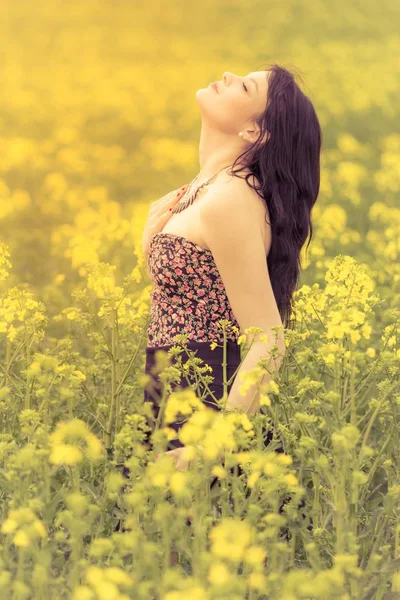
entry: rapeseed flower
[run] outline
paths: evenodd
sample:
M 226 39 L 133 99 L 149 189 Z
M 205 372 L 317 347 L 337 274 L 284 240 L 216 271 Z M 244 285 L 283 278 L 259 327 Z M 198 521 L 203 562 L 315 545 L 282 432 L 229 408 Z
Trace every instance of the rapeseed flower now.
M 252 528 L 248 522 L 237 519 L 222 519 L 221 522 L 212 529 L 209 535 L 211 543 L 211 553 L 220 558 L 228 561 L 237 562 L 243 559 L 248 548 L 251 545 L 254 533 Z
M 130 597 L 118 588 L 122 587 L 131 587 L 134 582 L 133 576 L 127 573 L 122 569 L 118 567 L 109 567 L 101 568 L 97 566 L 88 566 L 86 573 L 86 579 L 87 585 L 82 585 L 75 587 L 73 595 L 73 600 L 87 600 L 91 599 L 100 600 L 129 600 Z
M 167 424 L 174 422 L 182 415 L 187 416 L 192 414 L 196 407 L 201 412 L 204 408 L 204 404 L 199 400 L 194 392 L 192 388 L 186 388 L 183 390 L 173 392 L 168 396 L 164 414 L 164 423 Z
M 210 567 L 208 575 L 208 579 L 212 585 L 216 586 L 220 586 L 225 584 L 231 579 L 232 575 L 224 562 L 219 561 L 213 563 Z
M 49 461 L 54 464 L 60 465 L 64 464 L 71 465 L 80 463 L 84 458 L 95 461 L 100 460 L 103 456 L 103 447 L 101 442 L 94 434 L 90 432 L 86 424 L 77 418 L 70 421 L 62 421 L 58 423 L 55 430 L 50 436 L 51 451 Z
M 2 534 L 13 534 L 13 543 L 19 547 L 26 547 L 30 546 L 32 542 L 39 538 L 46 538 L 46 530 L 43 521 L 37 518 L 35 514 L 30 508 L 13 509 L 9 511 L 7 519 L 3 523 L 1 527 Z

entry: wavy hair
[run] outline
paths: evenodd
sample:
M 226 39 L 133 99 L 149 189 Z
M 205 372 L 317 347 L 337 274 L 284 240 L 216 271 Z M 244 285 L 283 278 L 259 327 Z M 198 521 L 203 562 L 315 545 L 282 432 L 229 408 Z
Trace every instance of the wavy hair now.
M 322 140 L 322 132 L 313 104 L 296 83 L 294 73 L 274 63 L 269 68 L 267 102 L 265 110 L 256 120 L 260 130 L 259 138 L 235 160 L 231 168 L 231 174 L 238 174 L 245 168 L 251 171 L 244 177 L 248 185 L 258 193 L 265 202 L 269 211 L 272 240 L 267 262 L 271 283 L 283 325 L 289 328 L 293 307 L 293 295 L 298 283 L 301 267 L 300 252 L 309 235 L 308 247 L 312 238 L 311 210 L 318 196 L 320 185 L 320 155 Z M 260 184 L 253 186 L 248 180 L 253 174 Z M 239 161 L 241 166 L 239 170 L 232 170 Z

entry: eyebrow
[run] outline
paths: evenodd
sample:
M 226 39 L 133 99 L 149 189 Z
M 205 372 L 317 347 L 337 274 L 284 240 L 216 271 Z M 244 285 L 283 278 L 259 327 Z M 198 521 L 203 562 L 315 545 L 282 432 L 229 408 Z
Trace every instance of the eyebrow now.
M 258 85 L 256 81 L 253 77 L 249 77 L 250 80 L 254 82 L 252 83 L 254 83 L 256 87 L 257 93 L 259 93 L 259 90 Z

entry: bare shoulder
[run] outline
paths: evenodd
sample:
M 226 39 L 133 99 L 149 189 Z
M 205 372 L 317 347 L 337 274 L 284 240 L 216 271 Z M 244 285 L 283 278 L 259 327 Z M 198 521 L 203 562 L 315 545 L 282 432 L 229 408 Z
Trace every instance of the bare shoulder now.
M 230 175 L 225 172 L 219 175 L 218 179 L 211 187 L 212 190 L 213 203 L 218 196 L 222 202 L 229 202 L 229 197 L 232 201 L 235 197 L 239 201 L 245 202 L 248 206 L 258 210 L 263 209 L 264 213 L 267 207 L 265 202 L 260 196 L 254 188 L 260 186 L 259 180 L 251 172 L 247 182 L 244 176 L 249 174 L 248 171 L 240 174 L 240 177 L 235 175 Z
M 221 222 L 229 215 L 229 219 L 238 220 L 244 224 L 243 216 L 245 212 L 247 217 L 245 220 L 249 225 L 249 218 L 254 226 L 260 231 L 264 242 L 265 253 L 268 254 L 271 243 L 271 233 L 269 223 L 270 222 L 268 209 L 265 201 L 249 184 L 244 178 L 245 174 L 241 174 L 241 177 L 230 175 L 224 172 L 218 176 L 217 181 L 210 187 L 209 191 L 202 200 L 201 207 L 199 204 L 200 212 L 204 215 L 208 215 L 209 219 L 215 218 Z M 260 186 L 259 181 L 252 173 L 248 179 L 253 187 Z

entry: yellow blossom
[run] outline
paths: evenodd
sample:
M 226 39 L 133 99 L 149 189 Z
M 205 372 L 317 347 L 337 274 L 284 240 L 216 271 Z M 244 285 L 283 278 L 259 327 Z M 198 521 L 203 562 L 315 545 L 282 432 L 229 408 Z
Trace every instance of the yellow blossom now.
M 271 462 L 266 462 L 263 468 L 264 473 L 270 477 L 274 477 L 279 475 L 281 472 L 281 470 L 278 465 Z
M 249 488 L 253 488 L 257 482 L 261 475 L 260 471 L 255 471 L 249 475 L 247 484 Z
M 36 519 L 33 524 L 33 527 L 39 536 L 43 538 L 46 537 L 47 533 L 44 525 L 42 521 Z
M 259 405 L 262 406 L 271 406 L 271 401 L 270 397 L 266 394 L 260 394 L 259 399 Z
M 164 488 L 167 486 L 168 481 L 168 477 L 165 473 L 157 472 L 149 475 L 149 477 L 152 483 L 155 487 Z
M 58 465 L 66 464 L 67 465 L 74 465 L 80 463 L 83 459 L 83 455 L 82 451 L 78 448 L 70 444 L 59 444 L 54 446 L 49 457 L 49 461 L 53 464 Z
M 273 393 L 278 394 L 279 392 L 279 387 L 277 383 L 273 380 L 270 380 L 269 385 L 269 390 Z
M 85 423 L 78 419 L 72 419 L 69 421 L 62 421 L 58 422 L 56 428 L 50 436 L 51 452 L 49 459 L 53 464 L 59 465 L 64 464 L 71 465 L 76 464 L 82 461 L 85 455 L 90 460 L 96 461 L 101 459 L 103 455 L 103 446 L 99 439 L 90 431 Z
M 211 474 L 216 476 L 220 478 L 221 479 L 223 479 L 227 477 L 227 472 L 225 468 L 220 465 L 214 465 L 211 470 Z
M 290 473 L 286 475 L 285 478 L 286 481 L 289 486 L 296 486 L 300 483 L 299 482 L 297 478 L 294 474 Z
M 11 518 L 7 518 L 2 525 L 1 531 L 4 533 L 10 533 L 14 532 L 17 528 L 18 527 L 18 523 L 15 519 Z
M 175 494 L 174 495 L 178 497 L 185 489 L 187 477 L 186 473 L 183 473 L 179 471 L 172 474 L 170 479 L 170 483 L 169 483 L 171 491 Z
M 104 576 L 110 581 L 118 585 L 123 585 L 128 586 L 132 584 L 133 582 L 132 576 L 124 571 L 123 569 L 116 567 L 109 567 L 104 569 Z
M 217 586 L 223 585 L 229 581 L 231 575 L 225 564 L 221 562 L 217 562 L 212 564 L 208 575 L 208 579 L 212 585 Z
M 266 555 L 266 551 L 262 547 L 258 546 L 250 546 L 245 553 L 244 557 L 244 561 L 252 565 L 262 564 L 265 559 Z
M 94 592 L 89 588 L 91 587 L 79 585 L 74 589 L 73 594 L 73 600 L 95 600 L 95 596 Z
M 30 544 L 30 539 L 26 532 L 22 530 L 19 530 L 15 535 L 13 540 L 15 545 L 21 547 L 28 547 Z
M 266 576 L 262 573 L 257 572 L 253 572 L 248 576 L 247 580 L 249 587 L 256 590 L 263 591 L 265 588 L 267 580 Z
M 236 519 L 223 519 L 218 525 L 214 527 L 210 533 L 211 545 L 211 551 L 215 556 L 229 560 L 238 561 L 243 559 L 243 556 L 247 548 L 251 543 L 253 535 L 253 531 L 249 523 Z

